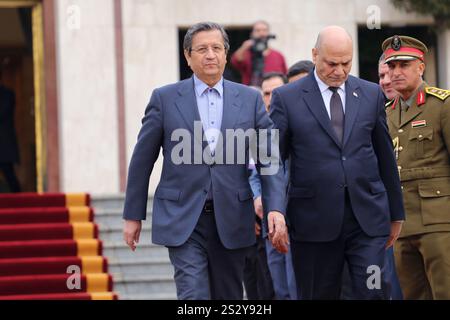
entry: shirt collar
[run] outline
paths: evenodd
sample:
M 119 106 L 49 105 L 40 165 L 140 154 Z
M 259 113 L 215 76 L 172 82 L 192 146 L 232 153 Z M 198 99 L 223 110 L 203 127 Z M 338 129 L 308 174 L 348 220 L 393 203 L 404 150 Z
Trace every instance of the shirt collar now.
M 425 85 L 425 83 L 423 81 L 422 83 L 414 92 L 406 101 L 404 100 L 400 97 L 401 103 L 403 102 L 404 103 L 409 107 L 411 107 L 415 100 L 419 91 L 423 90 L 423 88 Z
M 327 90 L 328 90 L 330 86 L 329 86 L 322 81 L 317 74 L 316 67 L 314 70 L 314 75 L 319 87 L 321 93 L 323 93 Z M 339 88 L 345 93 L 345 81 Z
M 193 76 L 194 80 L 194 83 L 195 91 L 198 97 L 200 97 L 205 91 L 205 90 L 209 88 L 209 86 L 201 80 L 194 74 Z M 220 97 L 224 96 L 223 95 L 223 77 L 221 77 L 221 79 L 211 88 L 214 89 L 218 92 Z

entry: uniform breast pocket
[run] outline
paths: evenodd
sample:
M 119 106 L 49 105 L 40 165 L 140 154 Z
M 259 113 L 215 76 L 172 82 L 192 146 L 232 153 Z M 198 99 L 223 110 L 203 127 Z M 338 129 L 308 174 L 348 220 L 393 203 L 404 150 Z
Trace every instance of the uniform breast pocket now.
M 442 178 L 436 178 L 423 181 L 419 183 L 419 193 L 421 200 L 421 208 L 423 224 L 427 225 L 445 223 L 445 224 L 450 223 L 450 214 L 449 210 L 450 206 L 450 178 L 446 177 Z
M 425 127 L 423 128 L 412 128 L 409 135 L 409 142 L 410 144 L 409 148 L 415 148 L 416 157 L 420 159 L 430 157 L 432 156 L 434 148 L 433 147 L 433 127 Z

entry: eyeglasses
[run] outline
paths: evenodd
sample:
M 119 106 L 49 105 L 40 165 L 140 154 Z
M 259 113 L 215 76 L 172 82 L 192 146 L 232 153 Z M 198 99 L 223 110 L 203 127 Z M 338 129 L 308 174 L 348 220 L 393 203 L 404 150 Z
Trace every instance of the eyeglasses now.
M 191 51 L 197 52 L 197 53 L 202 55 L 206 54 L 209 50 L 210 49 L 212 49 L 213 53 L 218 54 L 223 52 L 225 48 L 221 45 L 214 45 L 212 46 L 201 46 L 197 48 L 191 48 Z

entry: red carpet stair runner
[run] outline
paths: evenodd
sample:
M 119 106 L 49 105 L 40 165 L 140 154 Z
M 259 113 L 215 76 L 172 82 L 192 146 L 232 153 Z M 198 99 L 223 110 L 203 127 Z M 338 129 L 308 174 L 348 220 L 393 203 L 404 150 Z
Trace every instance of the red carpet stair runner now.
M 118 298 L 116 294 L 112 292 L 112 277 L 107 272 L 108 265 L 106 258 L 102 257 L 102 243 L 98 238 L 98 227 L 93 221 L 93 211 L 90 207 L 90 197 L 86 194 L 45 194 L 24 193 L 20 194 L 0 194 L 0 300 L 45 300 L 50 299 L 85 300 L 113 300 Z

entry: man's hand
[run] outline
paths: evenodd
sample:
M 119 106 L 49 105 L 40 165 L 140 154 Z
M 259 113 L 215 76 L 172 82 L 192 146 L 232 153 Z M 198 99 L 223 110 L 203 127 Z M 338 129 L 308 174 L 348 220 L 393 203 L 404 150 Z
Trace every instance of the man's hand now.
M 268 215 L 269 238 L 271 241 L 275 249 L 281 253 L 287 253 L 288 249 L 289 241 L 287 229 L 284 217 L 280 212 L 276 211 L 271 211 Z
M 394 245 L 395 242 L 398 238 L 400 234 L 402 227 L 403 221 L 395 221 L 391 222 L 391 230 L 390 235 L 388 241 L 386 245 L 386 249 L 387 249 Z
M 261 197 L 260 195 L 259 197 L 255 198 L 254 201 L 255 214 L 262 220 L 263 218 L 263 209 Z
M 250 39 L 244 41 L 240 47 L 236 50 L 234 54 L 239 62 L 242 62 L 244 59 L 244 53 L 254 45 L 254 40 Z
M 142 222 L 139 220 L 140 221 L 130 220 L 125 220 L 125 222 L 123 232 L 124 240 L 129 247 L 130 247 L 132 251 L 136 251 L 136 246 L 139 241 L 140 234 L 142 226 Z
M 240 49 L 245 50 L 250 49 L 255 43 L 256 42 L 252 39 L 247 39 L 249 40 L 244 41 L 241 46 Z
M 259 236 L 261 233 L 261 227 L 256 221 L 255 224 L 255 232 L 256 236 Z

